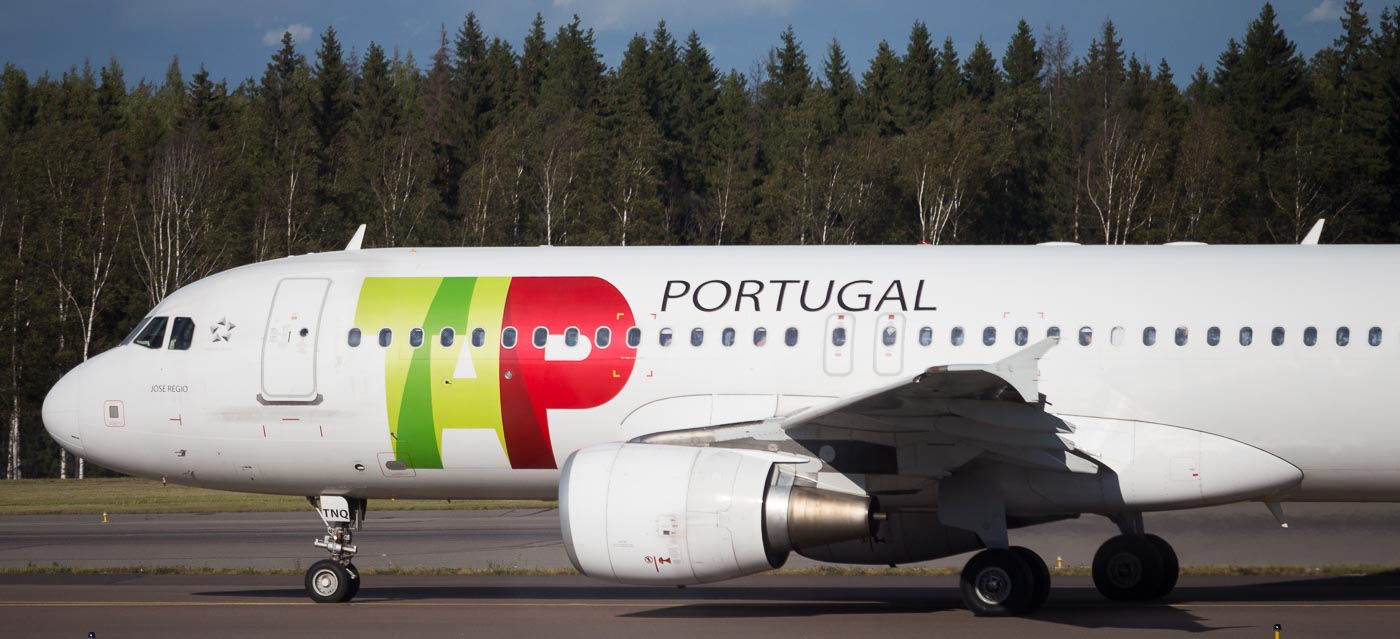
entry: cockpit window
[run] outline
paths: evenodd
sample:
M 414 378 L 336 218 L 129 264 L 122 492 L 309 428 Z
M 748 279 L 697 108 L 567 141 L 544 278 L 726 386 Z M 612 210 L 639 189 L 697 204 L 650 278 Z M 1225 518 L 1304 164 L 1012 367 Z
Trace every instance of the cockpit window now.
M 128 334 L 121 343 L 123 346 L 131 343 L 137 336 L 151 318 L 147 317 L 141 320 Z
M 176 317 L 173 324 L 169 345 L 169 349 L 174 350 L 188 350 L 192 344 L 194 335 L 195 325 L 192 319 L 187 317 Z
M 168 319 L 165 317 L 153 317 L 144 327 L 133 341 L 134 344 L 152 349 L 159 349 L 163 345 Z

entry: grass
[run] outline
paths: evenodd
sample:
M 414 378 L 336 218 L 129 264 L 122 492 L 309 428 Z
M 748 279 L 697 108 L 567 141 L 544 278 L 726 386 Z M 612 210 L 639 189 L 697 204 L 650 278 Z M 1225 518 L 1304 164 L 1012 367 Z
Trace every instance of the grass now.
M 218 568 L 187 566 L 137 566 L 100 568 L 67 566 L 54 563 L 46 566 L 32 565 L 21 567 L 0 568 L 0 575 L 33 574 L 105 574 L 246 575 L 287 576 L 304 574 L 302 567 L 276 568 Z M 1400 565 L 1336 565 L 1306 566 L 1290 565 L 1256 566 L 1221 565 L 1217 566 L 1187 566 L 1181 568 L 1181 576 L 1331 577 L 1358 576 L 1400 573 Z M 367 575 L 455 576 L 566 576 L 579 575 L 573 568 L 522 568 L 493 566 L 485 568 L 394 568 L 361 570 Z M 902 568 L 826 566 L 806 569 L 779 569 L 760 574 L 764 576 L 938 576 L 942 577 L 959 575 L 960 568 Z M 1055 576 L 1088 576 L 1091 570 L 1085 565 L 1050 570 Z
M 38 479 L 0 482 L 0 515 L 77 514 L 99 515 L 103 513 L 120 514 L 246 512 L 284 512 L 309 510 L 309 506 L 303 497 L 238 493 L 180 486 L 135 478 L 103 478 L 78 480 Z M 535 509 L 556 507 L 556 502 L 528 500 L 385 500 L 371 500 L 370 511 L 436 510 Z

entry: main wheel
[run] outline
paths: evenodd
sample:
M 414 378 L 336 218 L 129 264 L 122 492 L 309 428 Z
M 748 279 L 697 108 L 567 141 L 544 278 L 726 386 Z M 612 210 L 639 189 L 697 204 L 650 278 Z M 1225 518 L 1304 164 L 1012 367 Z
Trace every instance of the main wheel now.
M 337 562 L 326 560 L 322 560 L 313 564 L 308 570 L 305 577 L 305 588 L 310 598 L 317 603 L 336 603 L 349 601 L 358 589 L 358 572 Z
M 1008 549 L 988 549 L 977 554 L 968 562 L 961 573 L 960 588 L 964 604 L 977 616 L 1001 616 L 1025 614 L 1031 610 L 1036 591 L 1034 574 L 1031 567 L 1020 554 Z
M 1144 535 L 1157 549 L 1163 559 L 1163 577 L 1149 598 L 1158 599 L 1166 597 L 1174 588 L 1177 583 L 1179 575 L 1179 559 L 1171 545 L 1159 536 L 1151 534 Z
M 1111 538 L 1102 545 L 1095 554 L 1092 571 L 1095 587 L 1107 598 L 1113 600 L 1142 600 L 1151 599 L 1161 586 L 1164 576 L 1164 558 L 1156 544 L 1143 535 L 1129 535 L 1125 534 Z
M 1051 588 L 1051 577 L 1048 567 L 1043 559 L 1036 552 L 1024 547 L 1014 546 L 1009 549 L 1022 558 L 1031 569 L 1033 578 L 1034 588 L 1032 600 L 1025 614 L 1029 614 L 1039 610 L 1047 599 Z

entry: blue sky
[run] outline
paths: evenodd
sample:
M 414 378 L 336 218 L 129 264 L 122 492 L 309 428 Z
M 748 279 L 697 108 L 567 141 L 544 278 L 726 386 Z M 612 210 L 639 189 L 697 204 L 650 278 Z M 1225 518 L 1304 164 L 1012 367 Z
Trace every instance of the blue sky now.
M 1117 1 L 1097 0 L 926 0 L 812 1 L 790 0 L 562 0 L 495 2 L 428 0 L 388 3 L 363 0 L 119 0 L 11 2 L 0 25 L 0 62 L 14 63 L 34 76 L 47 72 L 54 76 L 89 59 L 97 67 L 116 55 L 131 82 L 143 77 L 159 81 L 174 54 L 188 76 L 203 63 L 215 78 L 228 78 L 233 85 L 245 77 L 260 76 L 283 30 L 290 30 L 308 55 L 327 25 L 334 25 L 347 49 L 362 51 L 370 41 L 414 55 L 424 65 L 436 48 L 439 24 L 445 24 L 451 37 L 469 11 L 475 11 L 489 34 L 506 38 L 517 48 L 536 10 L 545 16 L 550 33 L 576 13 L 594 30 L 607 65 L 615 65 L 633 32 L 650 32 L 661 18 L 678 37 L 696 30 L 722 69 L 749 70 L 791 23 L 817 70 L 828 42 L 838 38 L 859 75 L 883 38 L 902 52 L 913 20 L 925 20 L 937 42 L 950 35 L 964 57 L 980 35 L 1000 57 L 1019 17 L 1028 20 L 1039 36 L 1047 26 L 1067 28 L 1076 55 L 1083 55 L 1106 17 L 1115 21 L 1127 49 L 1152 62 L 1166 58 L 1181 82 L 1201 63 L 1210 70 L 1230 37 L 1240 38 L 1264 2 L 1236 0 Z M 1273 2 L 1285 31 L 1308 56 L 1336 38 L 1342 0 L 1281 0 Z M 1374 24 L 1384 4 L 1367 3 Z

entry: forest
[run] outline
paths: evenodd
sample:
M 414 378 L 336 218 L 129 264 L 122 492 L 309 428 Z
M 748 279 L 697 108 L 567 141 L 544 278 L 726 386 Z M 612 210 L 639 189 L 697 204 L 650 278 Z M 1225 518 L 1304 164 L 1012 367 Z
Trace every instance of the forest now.
M 680 36 L 663 23 L 633 38 L 615 68 L 604 65 L 591 29 L 578 18 L 552 28 L 537 14 L 518 50 L 469 14 L 425 61 L 377 45 L 347 46 L 327 27 L 314 50 L 301 51 L 288 33 L 260 76 L 233 84 L 172 60 L 163 82 L 128 82 L 118 59 L 33 78 L 9 63 L 0 76 L 0 261 L 0 396 L 7 478 L 90 476 L 101 471 L 67 458 L 44 432 L 39 413 L 45 392 L 62 372 L 115 344 L 154 304 L 186 283 L 239 264 L 343 247 L 358 224 L 368 224 L 365 246 L 832 244 L 1223 243 L 1297 243 L 1318 218 L 1327 218 L 1326 243 L 1391 243 L 1400 238 L 1400 13 L 1388 6 L 1377 14 L 1350 0 L 1331 46 L 1310 54 L 1296 50 L 1269 4 L 1220 50 L 1215 67 L 1180 71 L 1136 57 L 1107 20 L 1081 57 L 1064 28 L 1035 29 L 1021 20 L 1000 57 L 985 44 L 938 40 L 923 21 L 894 43 L 882 42 L 858 70 L 838 41 L 804 44 L 790 27 L 756 50 L 751 69 L 718 70 L 697 33 Z

